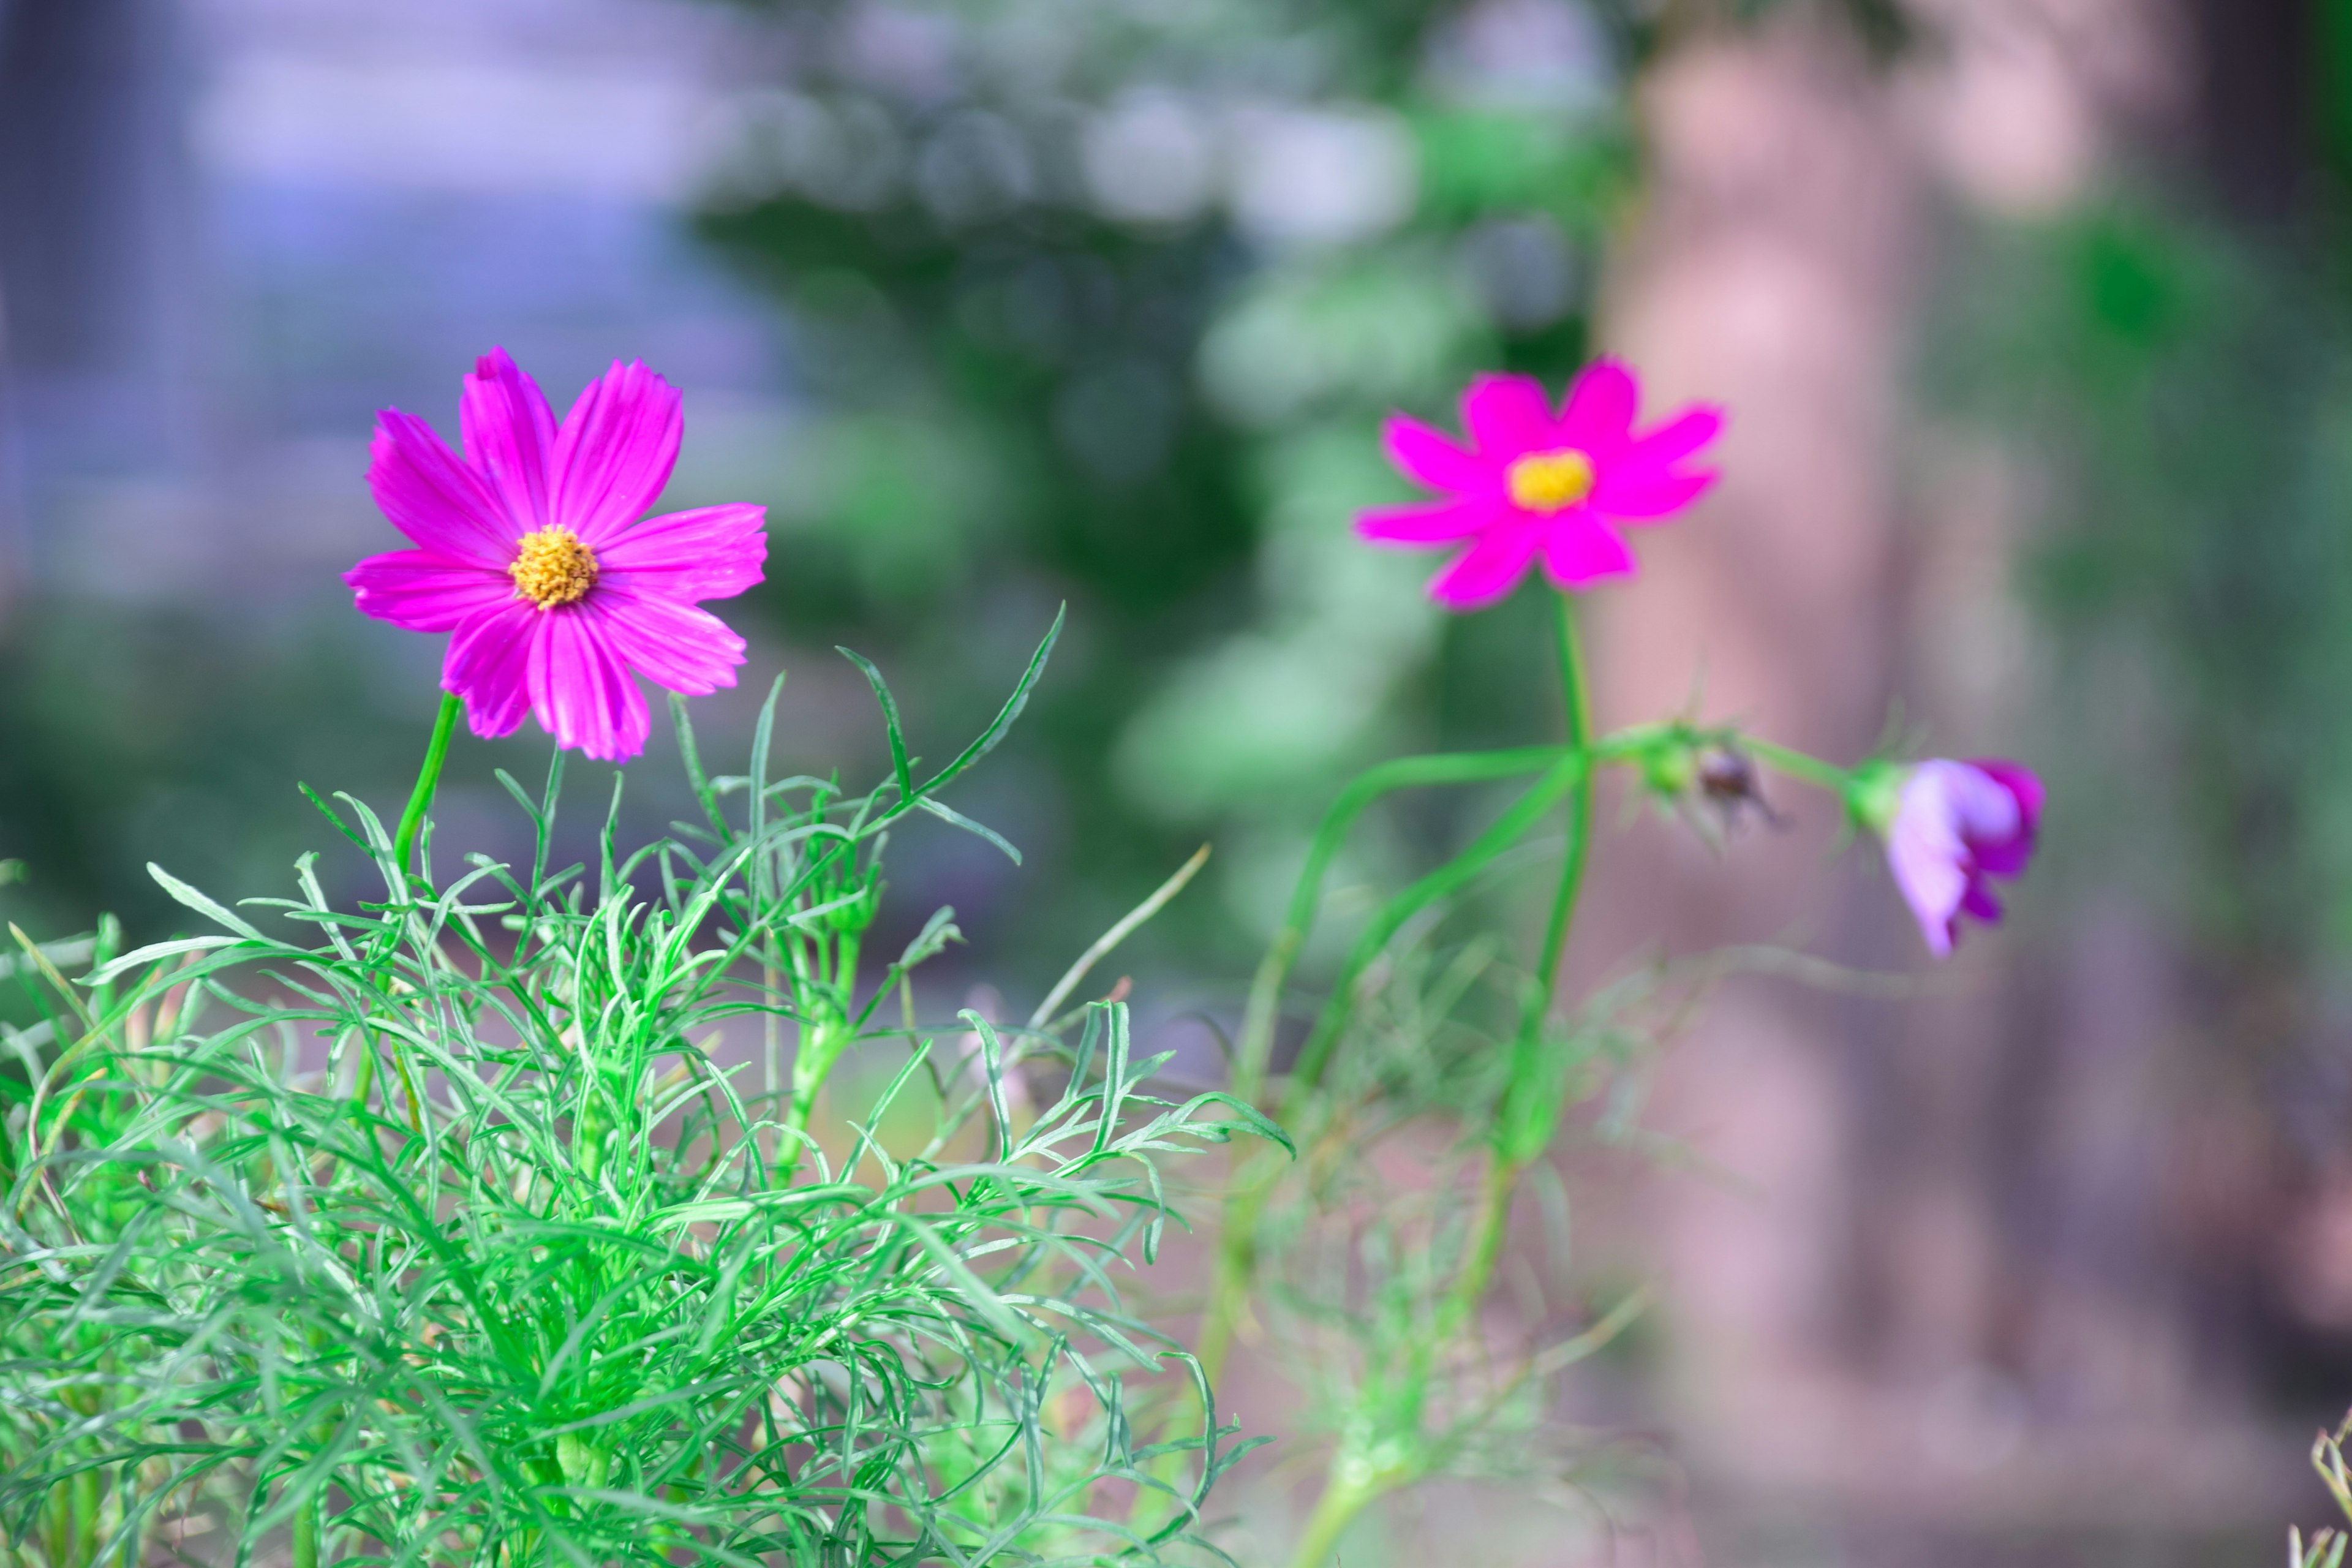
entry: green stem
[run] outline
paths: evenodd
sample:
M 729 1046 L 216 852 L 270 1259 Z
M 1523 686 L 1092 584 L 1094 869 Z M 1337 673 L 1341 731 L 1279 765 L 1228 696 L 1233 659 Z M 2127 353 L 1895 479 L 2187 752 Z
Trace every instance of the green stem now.
M 1451 1338 L 1474 1314 L 1489 1284 L 1507 1231 L 1508 1216 L 1518 1176 L 1549 1141 L 1557 1093 L 1544 1069 L 1544 1030 L 1557 1001 L 1560 974 L 1590 856 L 1593 806 L 1590 770 L 1572 787 L 1568 797 L 1568 834 L 1559 879 L 1550 907 L 1538 962 L 1537 983 L 1524 1003 L 1469 1249 L 1433 1326 L 1433 1350 Z M 1591 745 L 1591 701 L 1572 599 L 1558 595 L 1554 645 L 1560 675 L 1569 748 L 1586 752 Z
M 1538 968 L 1538 986 L 1521 1020 L 1522 1048 L 1538 1036 L 1556 995 L 1559 973 L 1589 857 L 1592 811 L 1591 772 L 1588 769 L 1570 789 L 1568 805 L 1570 822 L 1561 875 L 1548 920 Z M 1576 624 L 1573 599 L 1564 592 L 1556 595 L 1555 637 L 1570 748 L 1581 753 L 1591 747 L 1591 701 Z
M 80 1471 L 73 1479 L 77 1538 L 74 1543 L 79 1562 L 96 1564 L 102 1530 L 101 1510 L 102 1502 L 101 1478 L 96 1468 Z
M 1303 1531 L 1291 1560 L 1291 1568 L 1327 1568 L 1342 1535 L 1361 1511 L 1379 1497 L 1381 1488 L 1349 1484 L 1335 1476 L 1327 1484 Z
M 1352 1014 L 1357 980 L 1416 912 L 1469 885 L 1495 859 L 1514 846 L 1561 797 L 1578 787 L 1588 777 L 1593 759 L 1589 752 L 1570 750 L 1553 753 L 1559 760 L 1459 855 L 1392 898 L 1358 936 L 1294 1068 L 1285 1097 L 1315 1090 L 1339 1037 Z
M 1793 779 L 1819 787 L 1844 798 L 1850 792 L 1853 773 L 1792 749 L 1742 735 L 1738 743 L 1740 749 L 1777 772 Z
M 292 1568 L 319 1568 L 321 1559 L 317 1500 L 313 1499 L 297 1510 L 292 1521 L 290 1550 Z
M 838 939 L 838 952 L 832 981 L 835 992 L 820 1022 L 803 1026 L 793 1069 L 793 1099 L 786 1121 L 787 1133 L 778 1157 L 776 1186 L 789 1185 L 796 1173 L 820 1094 L 835 1064 L 856 1036 L 856 1026 L 850 1021 L 861 943 L 859 937 L 844 932 Z
M 1497 1150 L 1491 1153 L 1481 1184 L 1480 1205 L 1460 1272 L 1441 1305 L 1432 1324 L 1431 1343 L 1433 1352 L 1452 1339 L 1472 1319 L 1492 1279 L 1507 1231 L 1509 1213 L 1517 1181 L 1525 1167 L 1524 1162 Z M 1433 1363 L 1433 1355 L 1421 1358 Z
M 1444 754 L 1399 759 L 1372 767 L 1352 781 L 1330 807 L 1318 829 L 1297 879 L 1283 927 L 1276 933 L 1253 981 L 1236 1049 L 1235 1093 L 1255 1106 L 1263 1092 L 1283 987 L 1316 917 L 1326 875 L 1357 819 L 1379 797 L 1399 790 L 1446 784 L 1484 782 L 1540 771 L 1560 759 L 1557 747 L 1531 747 L 1477 753 Z
M 462 710 L 462 701 L 456 694 L 445 693 L 435 723 L 425 758 L 401 818 L 394 839 L 394 858 L 404 879 L 411 874 L 413 849 L 436 790 L 457 721 Z

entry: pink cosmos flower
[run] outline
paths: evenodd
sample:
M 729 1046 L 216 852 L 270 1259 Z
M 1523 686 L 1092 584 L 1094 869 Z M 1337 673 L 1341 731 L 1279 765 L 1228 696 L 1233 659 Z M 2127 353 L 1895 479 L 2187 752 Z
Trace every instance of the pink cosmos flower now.
M 1462 415 L 1470 446 L 1402 415 L 1391 415 L 1382 429 L 1386 448 L 1395 467 L 1444 499 L 1365 511 L 1355 523 L 1359 536 L 1377 543 L 1410 548 L 1466 547 L 1428 584 L 1432 598 L 1458 611 L 1480 608 L 1507 596 L 1538 559 L 1555 584 L 1571 590 L 1634 574 L 1638 563 L 1619 531 L 1620 525 L 1660 522 L 1691 504 L 1715 482 L 1714 471 L 1678 467 L 1713 441 L 1724 423 L 1719 408 L 1696 405 L 1644 435 L 1633 434 L 1640 388 L 1630 369 L 1605 358 L 1579 374 L 1556 416 L 1538 381 L 1523 375 L 1486 375 L 1475 379 L 1462 395 Z
M 471 729 L 484 738 L 509 734 L 529 712 L 562 746 L 618 763 L 642 751 L 650 723 L 636 674 L 677 692 L 699 695 L 733 685 L 746 644 L 698 602 L 736 595 L 761 581 L 766 545 L 763 506 L 730 503 L 639 520 L 667 482 L 683 437 L 679 393 L 639 362 L 614 367 L 585 389 L 559 426 L 539 385 L 496 348 L 466 377 L 460 409 L 464 457 L 455 456 L 425 423 L 392 408 L 381 412 L 367 480 L 383 512 L 418 547 L 364 559 L 345 575 L 362 612 L 413 631 L 451 634 L 441 685 L 463 700 Z
M 1911 907 L 1928 947 L 1939 959 L 1949 955 L 1957 941 L 1962 914 L 1996 925 L 2004 912 L 1990 886 L 1990 878 L 2014 878 L 2023 871 L 2034 848 L 2044 788 L 2034 773 L 2017 763 L 1994 760 L 1966 762 L 1938 759 L 1919 763 L 1903 784 L 1885 836 L 1889 864 L 1897 885 Z

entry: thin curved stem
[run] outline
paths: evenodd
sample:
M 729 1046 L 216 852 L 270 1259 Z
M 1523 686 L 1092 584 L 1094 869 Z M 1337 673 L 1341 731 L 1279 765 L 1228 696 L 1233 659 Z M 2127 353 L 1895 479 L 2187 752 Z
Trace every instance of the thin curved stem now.
M 410 876 L 415 844 L 435 795 L 462 703 L 454 693 L 445 693 L 436 721 L 425 760 L 397 827 L 394 841 L 394 858 L 403 879 Z
M 1357 979 L 1417 911 L 1470 884 L 1486 867 L 1518 841 L 1555 805 L 1589 777 L 1593 759 L 1589 750 L 1565 750 L 1553 752 L 1559 760 L 1457 858 L 1414 882 L 1383 907 L 1352 944 L 1334 988 L 1294 1068 L 1285 1097 L 1315 1089 L 1339 1036 L 1352 1014 Z
M 1311 843 L 1283 925 L 1272 941 L 1253 982 L 1236 1048 L 1235 1093 L 1255 1106 L 1263 1093 L 1283 986 L 1318 911 L 1324 880 L 1341 847 L 1363 811 L 1382 795 L 1402 790 L 1439 784 L 1486 782 L 1539 771 L 1560 758 L 1558 747 L 1529 747 L 1474 753 L 1443 754 L 1398 759 L 1370 768 L 1350 783 L 1328 810 Z

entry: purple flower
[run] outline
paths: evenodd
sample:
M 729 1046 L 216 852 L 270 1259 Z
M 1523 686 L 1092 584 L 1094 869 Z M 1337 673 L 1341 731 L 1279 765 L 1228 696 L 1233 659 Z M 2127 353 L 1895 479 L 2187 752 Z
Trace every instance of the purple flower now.
M 2004 912 L 1990 887 L 1990 878 L 2014 878 L 2023 871 L 2033 851 L 2044 788 L 2030 769 L 1998 759 L 1966 762 L 1939 759 L 1921 763 L 1904 779 L 1885 836 L 1889 865 L 1931 951 L 1939 958 L 1948 956 L 1957 942 L 1961 915 L 1997 924 Z
M 463 699 L 471 730 L 487 738 L 512 733 L 528 711 L 561 745 L 604 761 L 623 762 L 642 751 L 650 723 L 636 674 L 673 691 L 698 695 L 733 685 L 746 644 L 698 602 L 738 595 L 762 580 L 764 507 L 738 502 L 639 520 L 667 482 L 682 437 L 680 395 L 640 362 L 614 367 L 587 387 L 559 426 L 539 385 L 496 348 L 466 378 L 460 410 L 465 456 L 454 456 L 426 423 L 389 408 L 380 414 L 367 480 L 382 510 L 418 548 L 373 556 L 345 574 L 361 612 L 413 631 L 453 634 L 444 662 L 442 688 Z
M 1402 415 L 1391 416 L 1382 430 L 1390 459 L 1408 477 L 1443 494 L 1444 499 L 1367 510 L 1355 522 L 1359 536 L 1376 543 L 1409 548 L 1464 548 L 1429 584 L 1430 596 L 1451 609 L 1477 609 L 1507 596 L 1538 560 L 1555 585 L 1576 590 L 1637 571 L 1620 526 L 1662 522 L 1691 504 L 1715 482 L 1713 470 L 1681 467 L 1713 441 L 1724 424 L 1720 409 L 1696 405 L 1638 437 L 1633 430 L 1640 396 L 1636 377 L 1619 362 L 1603 358 L 1579 374 L 1556 415 L 1539 383 L 1522 374 L 1475 377 L 1462 395 L 1462 414 L 1469 446 Z

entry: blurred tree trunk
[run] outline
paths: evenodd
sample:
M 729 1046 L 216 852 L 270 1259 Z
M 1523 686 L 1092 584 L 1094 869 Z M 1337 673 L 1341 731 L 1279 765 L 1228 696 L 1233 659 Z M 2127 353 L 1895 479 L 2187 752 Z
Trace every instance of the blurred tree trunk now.
M 2125 899 L 2044 910 L 2029 881 L 2011 927 L 1977 934 L 1909 1000 L 1843 998 L 1770 980 L 1734 984 L 1666 1060 L 1652 1121 L 1727 1180 L 1678 1172 L 1650 1184 L 1637 1235 L 1664 1279 L 1671 1421 L 1689 1438 L 1695 1478 L 1735 1516 L 1839 1521 L 1863 1561 L 1937 1561 L 1922 1542 L 2004 1516 L 2123 1529 L 2168 1518 L 2268 1530 L 2299 1479 L 2296 1456 L 2247 1426 L 2251 1289 L 2280 1220 L 2264 1163 L 2278 1137 L 2192 1017 L 2172 934 Z M 2037 644 L 2011 594 L 2012 558 L 2031 489 L 2000 455 L 1935 431 L 1909 409 L 1914 337 L 1938 251 L 1934 106 L 1962 121 L 1964 177 L 2004 178 L 2041 213 L 2062 206 L 2100 106 L 2063 73 L 1961 83 L 1969 49 L 1934 46 L 1890 71 L 1802 12 L 1746 35 L 1697 36 L 1660 61 L 1642 98 L 1653 198 L 1613 261 L 1605 340 L 1644 369 L 1651 411 L 1699 396 L 1730 405 L 1724 485 L 1698 514 L 1643 537 L 1643 585 L 1602 606 L 1598 702 L 1606 723 L 1690 708 L 1847 761 L 1870 752 L 1894 720 L 1948 756 L 2024 750 Z M 1868 842 L 1823 872 L 1838 813 L 1782 785 L 1790 832 L 1741 834 L 1717 860 L 1673 827 L 1643 827 L 1605 848 L 1576 962 L 1589 973 L 1645 950 L 1772 941 L 1874 970 L 1929 971 L 1911 919 Z M 2298 93 L 2280 80 L 2305 37 L 2291 5 L 2210 0 L 2200 27 L 2233 35 L 2202 86 L 2231 133 L 2199 141 L 2252 216 L 2294 201 Z M 2036 26 L 2079 44 L 2053 6 L 1920 9 L 1999 33 L 1984 69 L 2032 62 Z M 2105 9 L 2108 28 L 2161 36 L 2150 6 Z

